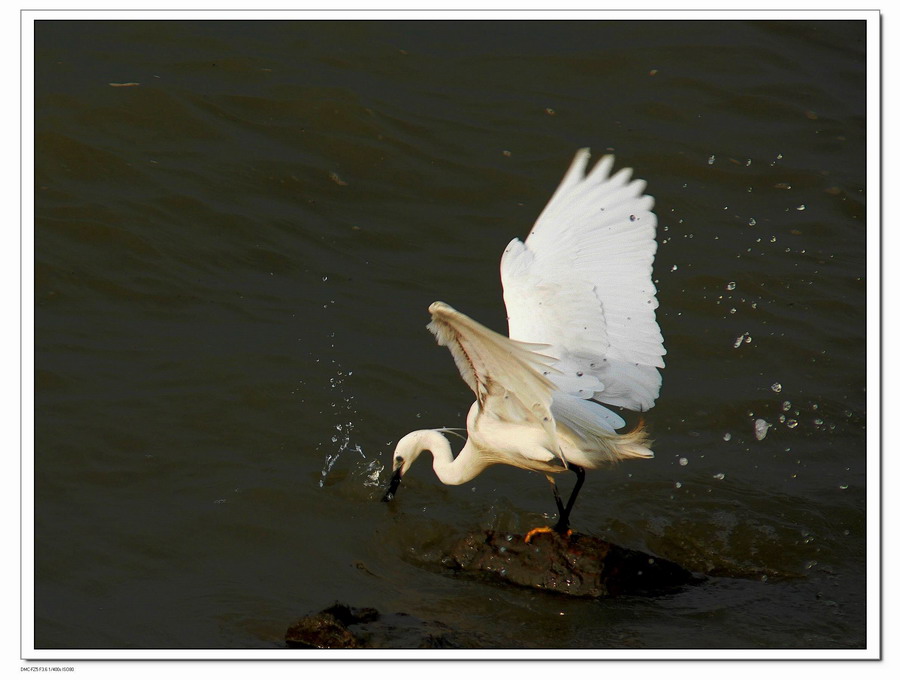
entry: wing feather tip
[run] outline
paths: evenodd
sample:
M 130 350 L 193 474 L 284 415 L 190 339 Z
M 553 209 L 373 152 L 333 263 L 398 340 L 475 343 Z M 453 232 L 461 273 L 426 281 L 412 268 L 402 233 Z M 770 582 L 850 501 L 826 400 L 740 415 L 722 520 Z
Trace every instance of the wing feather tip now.
M 441 301 L 435 301 L 429 305 L 428 309 L 429 313 L 433 316 L 436 314 L 443 313 L 448 311 L 452 311 L 453 308 L 446 303 Z

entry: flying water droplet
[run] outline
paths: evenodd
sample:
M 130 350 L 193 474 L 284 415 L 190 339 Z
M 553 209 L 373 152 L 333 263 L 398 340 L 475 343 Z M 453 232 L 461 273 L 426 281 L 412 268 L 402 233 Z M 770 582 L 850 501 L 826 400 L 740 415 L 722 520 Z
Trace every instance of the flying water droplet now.
M 734 340 L 733 347 L 738 348 L 743 342 L 748 344 L 752 342 L 752 338 L 749 333 L 750 332 L 746 332 Z

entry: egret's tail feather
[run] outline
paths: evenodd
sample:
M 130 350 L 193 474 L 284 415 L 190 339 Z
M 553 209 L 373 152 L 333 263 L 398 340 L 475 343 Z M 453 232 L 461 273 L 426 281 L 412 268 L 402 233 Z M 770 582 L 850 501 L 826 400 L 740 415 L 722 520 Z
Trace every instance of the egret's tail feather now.
M 585 447 L 582 451 L 592 462 L 594 467 L 598 467 L 608 464 L 614 464 L 622 460 L 633 459 L 647 459 L 655 456 L 651 449 L 652 441 L 642 418 L 631 431 L 620 433 L 610 432 L 602 428 L 598 428 L 593 431 L 590 438 L 585 440 L 590 442 L 590 447 Z
M 620 450 L 620 457 L 625 459 L 630 458 L 653 458 L 655 453 L 651 450 L 652 442 L 644 418 L 641 416 L 634 428 L 623 434 L 619 435 L 618 447 Z

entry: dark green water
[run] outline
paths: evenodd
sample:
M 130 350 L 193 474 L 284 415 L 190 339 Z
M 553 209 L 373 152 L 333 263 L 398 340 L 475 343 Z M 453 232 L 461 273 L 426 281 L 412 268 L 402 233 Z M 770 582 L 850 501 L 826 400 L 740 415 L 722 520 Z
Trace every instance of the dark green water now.
M 292 620 L 338 601 L 440 621 L 493 647 L 578 648 L 861 648 L 866 637 L 866 507 L 866 27 L 860 22 L 407 22 L 84 22 L 38 21 L 35 45 L 35 647 L 40 648 L 254 648 L 279 646 Z M 660 223 L 655 275 L 668 354 L 661 397 L 648 417 L 657 458 L 590 474 L 573 518 L 575 528 L 715 575 L 704 585 L 665 597 L 582 601 L 450 577 L 437 566 L 443 545 L 473 529 L 523 532 L 554 507 L 542 475 L 492 468 L 468 486 L 442 487 L 424 462 L 413 469 L 393 506 L 377 502 L 393 443 L 410 429 L 462 425 L 472 398 L 446 353 L 425 329 L 428 303 L 440 298 L 495 329 L 506 329 L 497 267 L 503 246 L 528 230 L 580 146 L 612 151 L 650 185 Z M 764 440 L 754 437 L 755 420 L 772 423 Z

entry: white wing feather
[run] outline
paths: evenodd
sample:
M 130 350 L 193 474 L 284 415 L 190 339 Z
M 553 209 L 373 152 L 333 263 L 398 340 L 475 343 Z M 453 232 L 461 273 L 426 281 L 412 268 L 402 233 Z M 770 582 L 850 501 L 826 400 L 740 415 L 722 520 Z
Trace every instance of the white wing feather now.
M 442 302 L 434 302 L 428 307 L 433 319 L 427 328 L 435 335 L 439 345 L 447 346 L 451 352 L 461 376 L 474 392 L 483 413 L 507 422 L 532 422 L 541 426 L 546 432 L 555 449 L 559 452 L 555 419 L 551 408 L 555 386 L 548 376 L 556 371 L 553 366 L 556 360 L 541 353 L 545 346 L 513 340 L 491 330 Z
M 652 407 L 659 393 L 665 348 L 654 314 L 658 304 L 651 277 L 655 246 L 656 218 L 652 211 L 653 198 L 643 194 L 646 182 L 631 179 L 631 169 L 623 169 L 610 178 L 613 156 L 603 156 L 590 173 L 585 173 L 590 155 L 586 148 L 579 151 L 562 182 L 539 217 L 524 244 L 516 238 L 507 246 L 500 264 L 511 339 L 548 345 L 547 354 L 556 357 L 554 382 L 566 394 L 642 411 Z M 574 417 L 577 425 L 588 412 L 568 404 L 555 409 Z M 622 419 L 600 406 L 608 414 L 601 417 L 605 430 Z

